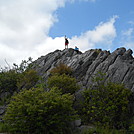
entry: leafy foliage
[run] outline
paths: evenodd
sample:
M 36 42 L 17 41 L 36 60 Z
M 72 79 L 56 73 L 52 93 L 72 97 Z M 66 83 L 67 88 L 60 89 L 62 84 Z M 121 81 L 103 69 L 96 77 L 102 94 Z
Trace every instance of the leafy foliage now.
M 10 131 L 12 132 L 31 133 L 35 133 L 40 134 L 38 133 L 49 134 L 62 134 L 69 133 L 68 122 L 72 120 L 76 117 L 74 111 L 72 107 L 73 101 L 73 96 L 69 94 L 62 94 L 59 89 L 54 88 L 50 90 L 52 91 L 46 92 L 40 88 L 31 88 L 33 89 L 25 90 L 21 91 L 20 93 L 13 96 L 11 101 L 7 109 L 6 113 L 4 117 L 5 123 L 10 127 Z
M 48 79 L 48 82 L 47 83 L 49 88 L 56 87 L 59 89 L 61 89 L 61 90 L 63 94 L 66 93 L 70 93 L 72 94 L 79 89 L 79 85 L 78 87 L 77 82 L 75 78 L 71 76 L 72 74 L 72 69 L 66 65 L 62 63 L 59 64 L 59 65 L 54 68 L 50 71 L 51 75 Z
M 117 128 L 122 128 L 127 127 L 130 114 L 129 111 L 129 98 L 131 94 L 131 92 L 130 90 L 125 88 L 122 84 L 118 84 L 109 82 L 105 84 L 101 83 L 93 88 L 89 89 L 84 92 L 84 98 L 85 98 L 83 106 L 83 111 L 86 121 L 89 122 L 106 125 Z M 100 81 L 104 79 L 99 78 L 101 79 L 96 78 Z
M 5 72 L 0 72 L 0 105 L 4 105 L 9 102 L 10 97 L 13 95 L 14 91 L 18 90 L 17 89 L 17 79 L 19 78 L 19 74 L 18 74 L 13 70 L 9 70 Z
M 33 87 L 39 79 L 39 76 L 35 70 L 31 69 L 29 70 L 24 71 L 26 72 L 21 73 L 17 83 L 18 88 L 20 89 L 24 88 L 29 89 Z
M 0 95 L 2 96 L 0 100 L 0 104 L 4 105 L 3 104 L 7 99 L 7 94 L 9 98 L 10 100 L 10 98 L 15 91 L 17 91 L 22 88 L 26 88 L 28 89 L 35 85 L 36 82 L 38 81 L 39 77 L 36 71 L 32 69 L 31 69 L 30 65 L 31 67 L 32 58 L 30 58 L 26 61 L 24 60 L 19 66 L 15 64 L 14 65 L 11 69 L 9 65 L 9 68 L 7 67 L 4 69 L 1 68 L 0 73 Z
M 61 75 L 65 74 L 68 75 L 72 75 L 72 69 L 68 66 L 62 63 L 61 63 L 58 65 L 50 71 L 51 75 Z
M 76 79 L 70 76 L 64 74 L 62 75 L 56 75 L 52 76 L 49 78 L 48 79 L 48 83 L 47 81 L 48 85 L 49 88 L 56 87 L 57 87 L 57 88 L 62 90 L 62 93 L 71 93 L 72 94 L 79 89 L 79 86 L 77 84 Z
M 13 70 L 10 70 L 6 72 L 1 72 L 0 75 L 0 92 L 12 92 L 16 90 L 17 88 L 16 84 L 17 85 L 18 74 L 15 74 L 17 73 Z
M 112 129 L 101 127 L 94 127 L 92 128 L 83 130 L 82 134 L 133 134 L 128 132 L 129 131 L 123 130 Z

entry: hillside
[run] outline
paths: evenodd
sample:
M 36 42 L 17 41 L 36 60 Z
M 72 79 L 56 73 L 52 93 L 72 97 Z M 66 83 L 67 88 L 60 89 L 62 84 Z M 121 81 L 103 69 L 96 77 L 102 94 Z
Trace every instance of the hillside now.
M 69 117 L 66 125 L 69 123 L 72 131 L 79 130 L 79 132 L 83 132 L 91 127 L 87 124 L 90 123 L 93 125 L 98 122 L 103 125 L 108 124 L 111 128 L 115 127 L 116 129 L 127 128 L 133 124 L 134 108 L 134 98 L 133 94 L 134 90 L 134 59 L 132 55 L 132 50 L 127 50 L 124 48 L 117 48 L 114 52 L 110 53 L 109 51 L 98 49 L 92 49 L 87 51 L 83 53 L 79 51 L 77 53 L 74 49 L 70 48 L 69 49 L 57 50 L 39 58 L 35 61 L 28 64 L 27 69 L 25 69 L 25 64 L 23 65 L 24 69 L 22 72 L 16 72 L 22 70 L 23 68 L 16 68 L 12 70 L 5 72 L 1 72 L 1 92 L 0 97 L 1 101 L 0 110 L 0 123 L 3 123 L 3 116 L 5 120 L 4 123 L 9 122 L 16 122 L 20 121 L 22 126 L 24 122 L 29 122 L 33 117 L 34 121 L 34 128 L 39 125 L 36 123 L 38 119 L 44 119 L 40 120 L 39 131 L 45 130 L 44 124 L 52 120 L 55 122 L 60 119 L 63 119 L 59 121 L 65 123 L 64 116 Z M 64 64 L 72 68 L 71 73 L 75 79 L 68 75 L 53 75 L 50 71 L 61 63 Z M 102 72 L 103 75 L 98 79 L 100 79 L 104 76 L 103 84 L 97 83 L 98 87 L 94 85 L 96 81 L 92 82 L 98 72 Z M 71 120 L 70 112 L 68 108 L 71 109 L 74 116 Z M 53 128 L 53 123 L 52 126 L 46 125 L 47 128 Z M 21 122 L 21 116 L 26 118 Z M 56 83 L 60 83 L 60 86 L 55 86 Z M 49 115 L 50 119 L 44 121 Z M 17 125 L 16 129 L 20 131 L 19 127 Z M 53 117 L 57 117 L 56 119 L 53 120 Z M 126 88 L 122 85 L 120 83 L 124 84 Z M 56 104 L 54 108 L 52 104 Z M 68 111 L 65 115 L 64 111 Z M 109 81 L 114 82 L 109 84 Z M 60 108 L 67 108 L 67 110 L 63 109 Z M 21 115 L 17 116 L 19 112 Z M 0 130 L 2 133 L 3 131 L 1 128 Z M 52 84 L 48 83 L 52 81 Z M 47 98 L 50 101 L 46 101 Z M 28 112 L 30 108 L 30 114 Z M 80 86 L 77 85 L 77 81 L 78 83 Z M 58 103 L 54 103 L 58 101 L 59 99 Z M 59 117 L 57 116 L 59 112 Z M 6 132 L 8 130 L 3 130 Z M 20 120 L 17 119 L 20 117 Z M 51 129 L 46 130 L 50 131 Z M 27 61 L 23 62 L 27 63 Z M 13 98 L 11 98 L 13 94 Z M 42 112 L 42 114 L 38 113 Z M 79 117 L 78 119 L 75 117 Z M 59 126 L 59 122 L 57 125 Z M 31 128 L 31 124 L 29 127 Z M 133 92 L 128 91 L 130 90 Z M 61 102 L 66 101 L 63 103 Z
M 131 49 L 126 50 L 125 48 L 119 48 L 114 51 L 115 52 L 110 53 L 109 51 L 98 49 L 92 49 L 87 51 L 83 53 L 81 52 L 77 53 L 74 49 L 70 48 L 68 49 L 64 49 L 63 51 L 59 50 L 57 50 L 39 58 L 35 61 L 34 60 L 34 64 L 33 68 L 39 73 L 39 75 L 43 76 L 44 80 L 48 80 L 47 79 L 50 73 L 49 72 L 51 69 L 60 63 L 64 63 L 72 68 L 74 73 L 73 74 L 82 86 L 83 88 L 87 88 L 90 86 L 92 77 L 99 71 L 100 71 L 106 74 L 106 81 L 111 80 L 112 82 L 123 83 L 128 88 L 132 91 L 134 92 L 134 59 L 132 55 L 132 53 L 133 53 Z

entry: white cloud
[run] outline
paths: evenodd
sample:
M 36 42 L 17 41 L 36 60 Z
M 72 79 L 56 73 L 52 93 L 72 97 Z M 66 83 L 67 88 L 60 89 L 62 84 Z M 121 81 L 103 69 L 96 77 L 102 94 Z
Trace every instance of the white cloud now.
M 128 30 L 124 31 L 123 30 L 123 35 L 126 36 L 132 36 L 133 31 L 134 33 L 134 28 L 129 28 Z
M 129 24 L 134 25 L 134 21 L 128 21 Z
M 94 48 L 98 46 L 101 48 L 103 47 L 101 45 L 105 46 L 106 49 L 108 49 L 112 43 L 112 42 L 116 36 L 116 30 L 114 25 L 115 21 L 118 16 L 113 16 L 110 20 L 104 23 L 105 22 L 101 22 L 98 26 L 96 26 L 94 30 L 90 30 L 86 32 L 81 34 L 79 37 L 75 36 L 72 38 L 71 43 L 81 48 L 81 50 L 85 50 L 84 51 L 90 48 Z
M 124 46 L 128 48 L 134 49 L 134 41 L 132 42 L 131 40 L 130 42 L 126 42 Z
M 76 2 L 74 1 L 79 2 L 77 1 L 86 2 L 96 2 L 98 0 L 65 0 L 68 2 Z
M 0 64 L 1 66 L 5 65 L 5 60 L 4 62 L 5 58 L 9 64 L 21 62 L 21 60 L 27 59 L 30 56 L 35 59 L 42 55 L 44 55 L 48 53 L 57 49 L 64 49 L 64 37 L 60 37 L 54 38 L 54 39 L 48 36 L 49 30 L 58 19 L 54 13 L 59 7 L 64 7 L 66 2 L 72 2 L 75 0 L 25 0 L 5 0 L 1 0 L 0 3 Z M 70 39 L 69 38 L 70 43 L 69 45 L 74 48 L 75 45 L 78 45 L 80 48 L 80 50 L 87 50 L 87 49 L 95 47 L 98 43 L 111 44 L 116 35 L 116 31 L 114 25 L 114 24 L 116 17 L 113 17 L 108 21 L 104 23 L 101 23 L 97 26 L 96 26 L 94 30 L 90 30 L 86 32 L 81 34 L 79 37 L 75 36 Z M 88 0 L 91 1 L 93 0 Z
M 41 0 L 26 0 L 28 1 L 20 0 L 14 0 L 12 4 L 11 2 L 9 5 L 10 0 L 6 5 L 6 2 L 4 6 L 1 5 L 0 10 L 0 19 L 1 17 L 0 24 L 0 29 L 2 29 L 0 35 L 0 40 L 4 43 L 8 44 L 9 42 L 13 40 L 16 44 L 17 43 L 23 42 L 23 46 L 25 43 L 26 47 L 28 44 L 37 44 L 39 40 L 43 39 L 45 34 L 46 35 L 47 35 L 51 26 L 52 26 L 57 19 L 53 16 L 53 12 L 59 7 L 64 5 L 63 0 L 61 0 L 61 2 L 58 1 L 60 0 L 51 0 L 51 2 L 48 0 L 47 1 Z M 33 37 L 32 39 L 30 38 Z
M 98 0 L 78 0 L 80 1 L 91 2 L 96 2 Z
M 134 28 L 130 28 L 124 31 L 122 31 L 122 42 L 124 45 L 124 47 L 133 49 L 134 51 L 134 35 L 133 37 L 134 33 Z
M 1 65 L 5 64 L 3 63 L 5 57 L 11 64 L 11 62 L 15 62 L 24 58 L 28 56 L 28 54 L 35 57 L 37 56 L 37 55 L 33 53 L 37 53 L 35 48 L 38 48 L 39 44 L 43 44 L 46 42 L 43 40 L 48 40 L 48 33 L 53 24 L 57 21 L 58 21 L 56 16 L 54 15 L 54 11 L 58 9 L 59 7 L 63 7 L 65 4 L 66 0 L 25 0 L 5 0 L 1 0 L 0 3 L 0 65 Z

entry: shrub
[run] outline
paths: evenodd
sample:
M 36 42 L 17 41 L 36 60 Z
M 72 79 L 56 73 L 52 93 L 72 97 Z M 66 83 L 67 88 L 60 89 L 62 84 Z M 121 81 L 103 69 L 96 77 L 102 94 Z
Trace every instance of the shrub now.
M 62 63 L 61 63 L 58 65 L 50 71 L 51 75 L 61 75 L 65 74 L 68 75 L 72 75 L 72 69 L 66 65 Z
M 0 122 L 0 133 L 7 132 L 9 130 L 8 126 L 6 126 L 4 122 Z
M 17 83 L 17 87 L 20 89 L 24 88 L 29 89 L 33 87 L 37 82 L 39 80 L 39 76 L 35 70 L 31 69 L 29 70 L 24 71 L 26 72 L 21 73 Z
M 82 134 L 127 134 L 127 131 L 126 130 L 122 130 L 112 129 L 100 127 L 93 127 L 95 128 L 91 128 L 89 129 L 83 130 Z M 129 133 L 128 132 L 128 134 L 129 134 Z M 130 132 L 130 134 L 131 134 L 131 133 Z
M 19 78 L 19 74 L 17 73 L 13 70 L 7 70 L 4 72 L 5 71 L 1 72 L 0 73 L 0 97 L 1 95 L 0 100 L 0 105 L 4 105 L 9 102 L 10 98 L 17 89 L 17 79 Z
M 1 72 L 0 75 L 0 92 L 10 92 L 11 93 L 17 89 L 17 85 L 16 87 L 18 76 L 19 76 L 14 70 L 10 70 L 6 72 Z
M 117 128 L 122 128 L 127 127 L 130 114 L 129 111 L 129 98 L 131 94 L 131 92 L 130 90 L 125 88 L 122 84 L 120 84 L 110 83 L 110 82 L 105 85 L 99 85 L 95 88 L 93 89 L 89 89 L 84 92 L 84 98 L 85 98 L 83 106 L 83 112 L 85 116 L 85 120 L 86 118 L 88 123 L 89 122 L 106 125 Z
M 26 61 L 27 60 L 21 61 L 23 62 L 19 65 L 21 66 L 19 66 L 14 63 L 12 69 L 9 64 L 7 68 L 6 66 L 4 70 L 4 68 L 1 68 L 0 73 L 0 93 L 3 92 L 10 92 L 11 94 L 18 89 L 17 84 L 17 83 L 20 78 L 20 84 L 24 80 L 25 82 L 26 80 L 28 84 L 29 81 L 33 81 L 34 82 L 36 78 L 35 79 L 35 75 L 38 74 L 33 70 L 31 69 L 32 63 L 31 65 L 32 61 L 32 58 L 30 58 Z M 25 77 L 24 79 L 24 75 L 26 75 Z M 28 77 L 27 79 L 25 78 Z M 22 77 L 23 75 L 23 79 Z M 28 71 L 25 71 L 26 70 Z
M 49 88 L 56 87 L 57 87 L 57 88 L 62 90 L 62 93 L 71 93 L 72 94 L 79 89 L 79 86 L 77 84 L 76 79 L 70 76 L 64 74 L 62 75 L 55 75 L 48 78 L 48 82 L 47 83 Z
M 15 94 L 12 98 L 11 102 L 8 106 L 5 116 L 4 115 L 4 120 L 6 124 L 10 128 L 10 132 L 20 132 L 24 134 L 29 133 L 33 133 L 37 134 L 41 133 L 46 134 L 61 134 L 70 133 L 68 132 L 69 128 L 67 123 L 76 118 L 75 114 L 74 116 L 75 113 L 72 107 L 73 101 L 72 102 L 73 96 L 69 94 L 64 94 L 62 95 L 60 91 L 57 89 L 53 88 L 50 92 L 46 92 L 42 89 L 38 88 L 31 88 L 33 89 L 25 90 L 21 91 L 19 94 Z

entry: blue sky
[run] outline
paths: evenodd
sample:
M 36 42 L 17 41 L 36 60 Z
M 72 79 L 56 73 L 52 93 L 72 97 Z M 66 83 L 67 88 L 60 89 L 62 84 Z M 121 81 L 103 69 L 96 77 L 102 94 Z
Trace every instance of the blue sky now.
M 64 34 L 68 37 L 70 42 L 69 47 L 74 48 L 74 46 L 78 46 L 81 51 L 83 52 L 87 50 L 92 49 L 100 48 L 104 50 L 110 50 L 111 52 L 120 47 L 124 47 L 127 49 L 131 48 L 134 52 L 134 0 L 25 0 L 0 0 L 0 66 L 6 66 L 5 60 L 11 65 L 14 63 L 18 63 L 22 60 L 26 59 L 31 56 L 32 58 L 36 59 L 41 56 L 53 51 L 57 49 L 64 50 Z
M 75 35 L 80 36 L 80 34 L 85 32 L 88 30 L 93 30 L 98 24 L 102 22 L 103 23 L 107 22 L 108 20 L 114 16 L 118 16 L 114 25 L 116 30 L 116 37 L 114 38 L 113 45 L 111 48 L 113 50 L 124 45 L 125 45 L 124 34 L 122 33 L 132 32 L 132 37 L 133 35 L 132 41 L 134 41 L 134 9 L 133 4 L 134 6 L 134 1 L 132 0 L 95 0 L 94 2 L 86 1 L 78 1 L 78 0 L 71 4 L 69 3 L 67 3 L 65 8 L 61 8 L 57 10 L 56 14 L 58 15 L 59 21 L 56 23 L 54 25 L 50 30 L 50 31 L 49 35 L 54 38 L 54 37 L 59 36 L 63 36 L 65 33 L 70 38 Z M 101 44 L 96 47 L 99 47 L 103 49 L 105 49 L 105 47 L 101 46 Z M 129 42 L 129 37 L 128 40 Z M 128 47 L 130 46 L 125 46 Z

